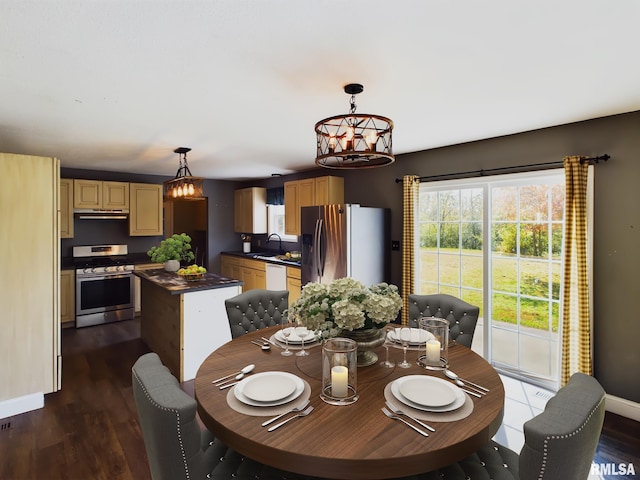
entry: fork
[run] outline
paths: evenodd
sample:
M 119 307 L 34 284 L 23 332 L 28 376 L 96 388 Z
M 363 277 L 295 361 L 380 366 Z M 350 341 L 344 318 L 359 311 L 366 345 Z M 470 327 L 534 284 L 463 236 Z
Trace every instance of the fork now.
M 307 409 L 294 415 L 283 421 L 269 428 L 268 431 L 271 432 L 282 426 L 295 418 L 307 416 L 312 411 L 314 407 L 310 405 Z
M 427 424 L 414 417 L 399 409 L 395 407 L 388 402 L 384 402 L 390 411 L 391 410 L 394 414 L 398 415 L 402 415 L 414 421 L 423 427 L 432 432 L 435 432 L 435 429 Z
M 383 406 L 382 410 L 384 414 L 390 418 L 394 419 L 399 420 L 417 432 L 426 437 L 430 436 L 429 435 L 428 433 L 416 427 L 399 416 L 394 414 L 385 408 Z
M 310 402 L 310 400 L 307 400 L 301 405 L 283 413 L 272 418 L 266 421 L 261 424 L 263 427 L 268 425 L 288 414 L 290 413 L 299 412 L 305 408 Z

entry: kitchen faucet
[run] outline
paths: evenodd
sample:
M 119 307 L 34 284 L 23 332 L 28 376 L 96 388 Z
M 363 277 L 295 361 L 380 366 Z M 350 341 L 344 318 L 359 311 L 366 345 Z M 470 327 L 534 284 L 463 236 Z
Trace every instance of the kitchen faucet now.
M 267 243 L 270 243 L 270 240 L 272 236 L 274 236 L 278 237 L 279 241 L 279 252 L 277 253 L 281 254 L 283 253 L 282 246 L 282 240 L 279 234 L 275 233 L 273 233 L 269 235 L 267 239 Z

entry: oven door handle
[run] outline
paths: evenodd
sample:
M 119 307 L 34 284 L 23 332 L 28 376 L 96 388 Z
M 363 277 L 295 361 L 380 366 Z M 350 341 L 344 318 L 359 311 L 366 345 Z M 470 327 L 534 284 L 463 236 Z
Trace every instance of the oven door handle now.
M 134 276 L 133 272 L 114 272 L 112 273 L 77 273 L 76 276 L 77 280 L 97 279 L 106 278 L 114 279 L 115 278 L 125 278 Z

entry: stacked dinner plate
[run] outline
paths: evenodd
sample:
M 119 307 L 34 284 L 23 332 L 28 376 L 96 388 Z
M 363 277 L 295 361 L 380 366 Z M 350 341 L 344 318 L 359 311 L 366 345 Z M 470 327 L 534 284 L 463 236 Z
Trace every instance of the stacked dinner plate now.
M 303 339 L 299 336 L 297 334 L 294 327 L 289 327 L 287 330 L 291 332 L 289 336 L 288 341 L 289 347 L 301 347 Z M 318 337 L 315 333 L 310 331 L 310 334 L 304 338 L 304 343 L 305 347 L 315 345 L 318 341 Z M 284 347 L 287 341 L 282 330 L 278 330 L 272 337 L 271 339 L 282 345 Z
M 292 401 L 299 397 L 303 392 L 305 388 L 303 380 L 295 375 L 287 372 L 275 371 L 269 371 L 255 374 L 244 379 L 235 386 L 233 393 L 236 399 L 247 405 L 258 407 L 269 407 L 281 405 Z
M 465 402 L 466 397 L 463 391 L 452 384 L 442 379 L 425 375 L 410 375 L 399 378 L 391 383 L 391 393 L 399 402 L 416 409 L 428 412 L 451 412 L 463 406 Z
M 428 331 L 416 328 L 410 328 L 410 339 L 408 345 L 412 347 L 417 347 L 424 346 L 428 340 L 432 339 L 433 335 Z M 401 332 L 402 328 L 396 328 L 390 331 L 388 335 L 390 340 L 395 344 L 402 346 Z

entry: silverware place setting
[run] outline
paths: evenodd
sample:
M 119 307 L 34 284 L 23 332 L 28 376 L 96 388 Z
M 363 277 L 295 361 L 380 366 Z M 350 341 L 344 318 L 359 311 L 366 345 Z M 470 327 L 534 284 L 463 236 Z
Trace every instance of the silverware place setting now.
M 429 425 L 416 418 L 396 407 L 395 407 L 388 402 L 385 402 L 387 408 L 393 413 L 397 415 L 401 415 L 407 417 L 421 426 L 432 432 L 435 432 L 435 429 Z
M 443 371 L 447 378 L 451 380 L 459 387 L 468 394 L 479 398 L 487 394 L 489 390 L 474 383 L 466 380 L 461 379 L 458 375 L 448 369 Z
M 237 376 L 241 374 L 244 375 L 248 374 L 254 370 L 256 364 L 250 364 L 238 371 L 227 375 L 212 381 L 214 385 L 218 386 L 229 381 L 231 381 L 231 377 Z
M 310 400 L 306 400 L 302 405 L 293 408 L 268 420 L 262 423 L 261 426 L 266 426 L 272 423 L 289 414 L 301 411 L 307 407 L 307 406 L 310 402 Z
M 314 407 L 310 405 L 307 409 L 300 412 L 273 426 L 268 429 L 269 433 L 275 430 L 284 425 L 293 419 L 306 416 L 310 414 Z
M 407 421 L 399 415 L 393 413 L 386 408 L 384 407 L 380 410 L 388 417 L 400 421 L 414 430 L 420 434 L 426 437 L 430 436 L 429 435 L 428 433 L 420 429 L 409 422 Z

